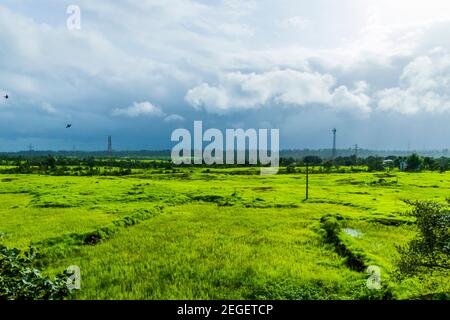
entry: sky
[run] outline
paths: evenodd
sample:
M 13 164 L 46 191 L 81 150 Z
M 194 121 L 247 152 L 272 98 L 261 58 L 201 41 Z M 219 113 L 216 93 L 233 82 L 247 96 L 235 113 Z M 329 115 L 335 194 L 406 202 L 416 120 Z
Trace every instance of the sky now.
M 169 149 L 175 144 L 170 138 L 173 130 L 181 127 L 192 131 L 194 120 L 203 120 L 203 128 L 279 129 L 281 149 L 331 148 L 331 129 L 337 128 L 338 148 L 349 148 L 356 144 L 367 149 L 405 149 L 425 150 L 450 148 L 450 1 L 446 0 L 271 0 L 125 0 L 119 1 L 97 0 L 0 0 L 0 93 L 10 98 L 0 100 L 0 151 L 27 150 L 31 144 L 35 150 L 102 150 L 107 148 L 107 136 L 112 135 L 115 150 Z M 67 28 L 67 20 L 72 17 L 66 8 L 76 4 L 81 12 L 80 29 Z

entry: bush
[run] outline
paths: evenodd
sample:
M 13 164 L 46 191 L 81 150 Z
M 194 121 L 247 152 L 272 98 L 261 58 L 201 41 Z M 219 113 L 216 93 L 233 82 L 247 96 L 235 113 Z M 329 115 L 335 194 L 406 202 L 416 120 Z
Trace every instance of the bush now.
M 407 171 L 420 171 L 422 166 L 422 160 L 418 155 L 414 153 L 407 158 Z
M 368 157 L 366 160 L 369 172 L 382 171 L 386 170 L 385 169 L 383 165 L 382 159 L 377 157 Z
M 321 218 L 321 227 L 324 232 L 324 237 L 326 241 L 330 243 L 334 243 L 339 242 L 338 235 L 340 233 L 341 227 L 340 220 L 344 219 L 339 215 L 327 215 Z
M 37 269 L 32 266 L 36 256 L 35 252 L 33 248 L 23 253 L 17 249 L 9 249 L 0 245 L 0 300 L 62 300 L 71 293 L 67 286 L 67 277 L 63 274 L 56 276 L 53 281 L 46 277 Z
M 414 206 L 414 209 L 408 214 L 416 219 L 416 224 L 418 231 L 418 235 L 405 246 L 398 248 L 400 255 L 400 259 L 398 262 L 398 269 L 401 275 L 414 275 L 420 272 L 426 272 L 441 271 L 448 272 L 450 269 L 450 210 L 444 206 L 433 202 L 406 202 Z
M 290 165 L 286 167 L 286 171 L 289 175 L 290 174 L 296 173 L 296 169 L 295 165 Z

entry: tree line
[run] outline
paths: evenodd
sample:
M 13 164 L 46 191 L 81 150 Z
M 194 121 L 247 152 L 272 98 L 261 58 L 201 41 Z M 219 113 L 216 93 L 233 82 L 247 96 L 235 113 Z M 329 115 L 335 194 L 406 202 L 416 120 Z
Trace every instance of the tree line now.
M 428 156 L 423 157 L 414 153 L 408 156 L 393 156 L 383 157 L 371 156 L 364 158 L 359 158 L 354 155 L 350 156 L 338 157 L 333 160 L 329 159 L 323 159 L 317 156 L 307 156 L 300 160 L 296 159 L 292 157 L 288 158 L 282 158 L 280 161 L 280 165 L 289 167 L 302 166 L 307 164 L 314 166 L 321 166 L 325 168 L 330 168 L 344 166 L 348 167 L 355 166 L 353 167 L 361 166 L 366 167 L 369 172 L 391 170 L 395 168 L 402 169 L 408 172 L 416 172 L 424 170 L 437 171 L 444 172 L 450 170 L 450 158 L 444 157 L 439 158 L 427 157 Z
M 191 167 L 195 165 L 175 165 L 168 159 L 154 160 L 149 160 L 122 158 L 96 157 L 83 158 L 51 155 L 34 157 L 18 155 L 0 155 L 0 174 L 41 174 L 64 175 L 128 175 L 140 170 L 159 170 L 163 172 L 171 171 L 176 172 L 176 168 Z M 280 157 L 280 166 L 284 168 L 280 173 L 293 173 L 301 171 L 298 167 L 310 166 L 318 168 L 318 172 L 346 172 L 350 171 L 355 172 L 367 171 L 372 172 L 400 169 L 409 172 L 418 172 L 424 170 L 444 172 L 450 170 L 450 158 L 444 157 L 439 158 L 423 157 L 414 153 L 408 156 L 395 156 L 381 157 L 371 156 L 364 158 L 359 158 L 354 155 L 338 157 L 332 160 L 314 155 L 306 156 L 301 159 L 290 157 Z M 202 164 L 194 167 L 217 168 L 229 168 L 248 167 L 248 165 L 211 165 Z

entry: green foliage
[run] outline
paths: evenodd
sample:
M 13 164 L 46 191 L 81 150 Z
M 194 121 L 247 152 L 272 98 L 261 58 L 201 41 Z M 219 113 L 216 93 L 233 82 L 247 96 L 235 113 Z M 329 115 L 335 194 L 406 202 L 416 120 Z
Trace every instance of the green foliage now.
M 346 259 L 346 265 L 353 270 L 359 271 L 360 272 L 364 270 L 366 266 L 361 255 L 354 252 L 341 240 L 340 236 L 341 230 L 343 226 L 343 222 L 344 218 L 338 214 L 333 215 L 327 215 L 321 218 L 321 229 L 320 231 L 324 236 L 325 241 L 334 245 L 336 252 L 344 258 Z
M 401 255 L 398 266 L 400 272 L 405 275 L 414 275 L 420 272 L 423 273 L 437 271 L 450 271 L 450 210 L 441 204 L 430 202 L 417 201 L 408 203 L 415 208 L 408 214 L 415 218 L 418 233 L 416 237 L 409 242 L 407 246 L 398 248 Z
M 290 165 L 286 167 L 286 171 L 289 175 L 290 174 L 296 173 L 296 170 L 294 165 Z
M 421 167 L 423 162 L 422 158 L 417 155 L 417 154 L 414 153 L 408 157 L 407 160 L 407 171 L 411 171 L 413 172 L 421 170 Z
M 431 157 L 424 157 L 423 160 L 423 168 L 426 170 L 438 170 L 439 168 L 439 162 L 433 158 Z
M 306 163 L 311 164 L 309 165 L 315 166 L 320 165 L 322 163 L 322 159 L 320 157 L 316 156 L 307 156 L 303 158 L 303 162 Z
M 246 298 L 250 299 L 267 300 L 338 300 L 353 296 L 359 296 L 366 298 L 370 293 L 364 291 L 364 281 L 358 281 L 347 287 L 343 283 L 339 283 L 320 279 L 313 279 L 313 280 L 297 283 L 290 281 L 283 280 L 275 282 L 275 281 L 268 282 L 261 287 L 257 288 L 248 296 Z M 339 295 L 335 292 L 342 292 Z
M 51 169 L 55 169 L 57 161 L 55 157 L 50 155 L 49 155 L 44 163 L 44 165 L 50 168 Z
M 321 227 L 324 232 L 323 233 L 324 237 L 326 241 L 331 243 L 335 243 L 339 241 L 338 235 L 339 235 L 341 229 L 341 225 L 340 221 L 342 221 L 343 217 L 337 214 L 338 215 L 327 215 L 321 218 Z
M 33 261 L 37 257 L 33 248 L 23 253 L 17 249 L 9 249 L 0 245 L 0 300 L 60 300 L 69 296 L 70 292 L 66 283 L 67 278 L 63 274 L 56 276 L 53 281 L 43 275 L 41 271 L 33 267 Z
M 382 161 L 382 159 L 377 157 L 369 157 L 366 161 L 368 167 L 368 171 L 370 172 L 379 171 L 384 171 L 384 167 Z
M 328 160 L 324 162 L 323 165 L 325 172 L 330 172 L 332 168 L 333 164 L 333 161 L 332 160 Z
M 439 172 L 443 173 L 448 170 L 449 170 L 450 166 L 450 159 L 442 157 L 443 158 L 438 159 L 437 162 L 437 168 L 439 171 Z

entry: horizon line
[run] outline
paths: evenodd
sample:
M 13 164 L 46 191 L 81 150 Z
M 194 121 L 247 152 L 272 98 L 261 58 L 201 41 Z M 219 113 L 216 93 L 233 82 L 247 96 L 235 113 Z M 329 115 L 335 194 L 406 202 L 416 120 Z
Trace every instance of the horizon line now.
M 76 150 L 67 150 L 62 149 L 58 150 L 52 149 L 42 149 L 40 150 L 34 150 L 0 151 L 0 154 L 29 153 L 42 153 L 46 152 L 59 153 L 111 153 L 107 150 Z M 400 149 L 384 149 L 358 148 L 358 152 L 366 151 L 373 152 L 400 152 L 404 153 L 425 152 L 448 152 L 450 148 L 434 149 L 414 149 L 410 150 Z M 118 150 L 112 150 L 112 153 L 127 153 L 138 152 L 171 152 L 171 149 L 120 149 Z M 279 150 L 279 152 L 306 151 L 332 151 L 332 148 L 285 148 Z M 339 148 L 335 150 L 340 151 L 353 151 L 356 149 L 350 147 L 346 148 Z M 192 151 L 196 151 L 198 149 L 189 149 Z M 230 150 L 231 151 L 242 151 L 240 150 Z M 249 151 L 251 149 L 245 149 L 245 151 Z M 220 150 L 225 152 L 229 150 L 222 150 Z

